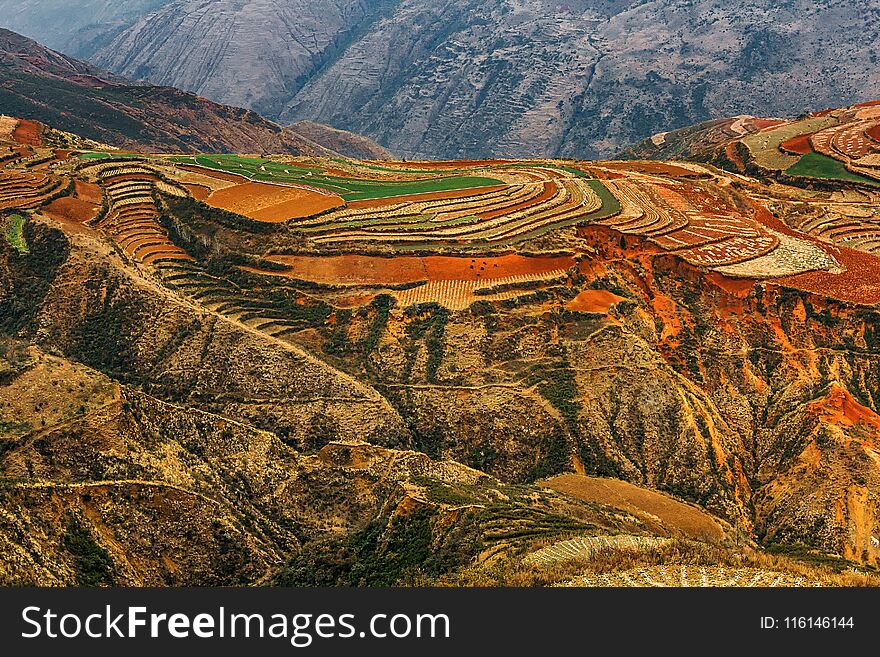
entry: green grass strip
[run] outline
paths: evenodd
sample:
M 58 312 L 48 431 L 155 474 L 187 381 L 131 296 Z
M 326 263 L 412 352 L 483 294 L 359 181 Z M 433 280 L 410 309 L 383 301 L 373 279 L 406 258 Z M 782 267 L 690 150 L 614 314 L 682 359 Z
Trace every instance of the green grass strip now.
M 8 242 L 20 255 L 27 255 L 29 251 L 25 238 L 23 230 L 26 222 L 26 217 L 18 214 L 13 214 L 7 217 L 5 224 L 5 235 Z
M 846 169 L 843 163 L 833 158 L 819 153 L 812 152 L 802 156 L 798 162 L 785 171 L 788 175 L 825 179 L 829 179 L 861 183 L 876 186 L 880 186 L 879 182 L 852 172 Z

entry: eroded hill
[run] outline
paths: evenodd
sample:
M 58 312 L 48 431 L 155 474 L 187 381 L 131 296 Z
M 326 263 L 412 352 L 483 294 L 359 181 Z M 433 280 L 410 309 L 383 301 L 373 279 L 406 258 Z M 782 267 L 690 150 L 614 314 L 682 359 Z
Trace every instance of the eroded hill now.
M 878 563 L 878 410 L 877 260 L 870 252 L 832 243 L 793 227 L 803 189 L 693 163 L 530 161 L 394 162 L 218 155 L 125 155 L 88 144 L 53 150 L 35 125 L 11 119 L 1 125 L 8 151 L 0 187 L 6 237 L 0 257 L 0 324 L 6 353 L 0 373 L 2 508 L 7 582 L 188 584 L 215 583 L 350 584 L 623 581 L 638 567 L 672 568 L 729 583 L 865 583 L 864 576 L 831 573 Z M 832 190 L 811 192 L 814 205 L 864 204 L 842 180 Z M 595 477 L 625 480 L 631 488 L 610 488 Z M 799 562 L 764 550 L 794 552 Z

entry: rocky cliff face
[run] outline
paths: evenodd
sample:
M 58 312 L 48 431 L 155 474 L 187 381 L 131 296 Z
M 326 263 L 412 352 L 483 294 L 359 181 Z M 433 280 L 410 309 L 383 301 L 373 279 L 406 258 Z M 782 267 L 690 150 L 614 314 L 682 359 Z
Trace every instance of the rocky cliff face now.
M 126 73 L 127 77 L 148 79 L 157 83 L 185 89 L 238 106 L 251 108 L 267 116 L 278 117 L 284 105 L 321 66 L 335 57 L 354 31 L 367 24 L 376 10 L 388 3 L 359 0 L 334 0 L 317 3 L 300 0 L 287 0 L 281 3 L 268 0 L 195 0 L 173 3 L 143 18 L 96 54 L 93 60 L 106 68 Z
M 590 156 L 609 153 L 652 134 L 715 117 L 751 113 L 764 116 L 783 115 L 865 100 L 880 95 L 880 79 L 875 72 L 877 8 L 869 1 L 735 3 L 704 0 L 693 3 L 578 0 L 561 4 L 539 0 L 447 0 L 427 4 L 408 0 L 368 3 L 361 1 L 316 2 L 174 1 L 130 26 L 94 55 L 93 61 L 116 72 L 198 92 L 215 100 L 252 108 L 280 121 L 314 120 L 370 136 L 400 155 L 434 158 L 493 156 Z

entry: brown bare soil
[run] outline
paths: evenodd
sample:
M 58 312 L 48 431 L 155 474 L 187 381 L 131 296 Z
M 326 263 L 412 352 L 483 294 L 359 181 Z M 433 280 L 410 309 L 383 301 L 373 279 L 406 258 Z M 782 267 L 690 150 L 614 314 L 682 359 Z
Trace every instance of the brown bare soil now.
M 406 202 L 455 199 L 468 197 L 477 194 L 485 194 L 502 190 L 506 186 L 500 185 L 498 186 L 485 187 L 418 194 L 354 201 L 348 203 L 348 207 L 354 209 L 365 209 L 381 207 L 391 204 Z
M 873 255 L 859 251 L 838 246 L 831 249 L 831 253 L 838 262 L 846 268 L 845 272 L 838 274 L 822 271 L 809 272 L 793 276 L 776 279 L 780 284 L 797 289 L 854 303 L 871 305 L 880 304 L 880 259 Z
M 269 222 L 280 222 L 308 216 L 344 205 L 343 199 L 334 195 L 326 195 L 304 189 L 261 183 L 249 182 L 213 192 L 206 200 L 209 205 L 243 215 L 258 221 Z
M 607 313 L 612 305 L 625 299 L 606 290 L 583 290 L 573 299 L 566 304 L 567 309 L 579 312 L 594 313 Z
M 880 142 L 880 123 L 866 130 L 866 135 L 872 139 L 876 141 Z
M 43 208 L 43 213 L 52 218 L 64 223 L 81 224 L 93 219 L 99 210 L 100 206 L 85 200 L 73 197 L 65 197 L 56 200 Z
M 42 146 L 42 141 L 41 137 L 42 129 L 40 124 L 29 120 L 20 120 L 13 132 L 13 138 L 17 143 L 33 146 Z
M 454 280 L 471 281 L 550 272 L 559 269 L 568 269 L 576 263 L 571 256 L 549 257 L 529 257 L 514 255 L 484 258 L 433 256 L 420 257 L 408 256 L 386 258 L 377 256 L 344 255 L 340 256 L 274 256 L 269 260 L 291 267 L 280 275 L 327 284 L 368 285 L 397 285 L 425 280 L 430 281 Z
M 758 130 L 763 130 L 774 127 L 775 127 L 787 122 L 785 120 L 777 119 L 771 119 L 755 118 L 753 122 L 755 126 Z
M 784 151 L 799 155 L 804 155 L 814 151 L 810 142 L 810 135 L 801 135 L 781 143 L 780 148 Z
M 698 508 L 674 499 L 662 493 L 642 488 L 621 480 L 592 477 L 575 474 L 566 474 L 538 482 L 541 485 L 582 500 L 615 506 L 644 517 L 659 519 L 665 525 L 679 530 L 683 535 L 692 538 L 721 540 L 725 534 L 724 528 L 713 516 Z
M 85 201 L 99 205 L 102 203 L 103 197 L 103 193 L 101 188 L 99 185 L 79 180 L 75 180 L 75 196 L 80 199 Z
M 212 190 L 204 186 L 195 184 L 184 184 L 184 186 L 196 200 L 205 201 L 210 197 Z
M 880 434 L 880 416 L 872 410 L 858 403 L 846 389 L 837 384 L 832 384 L 831 389 L 825 397 L 809 405 L 811 411 L 825 422 L 842 426 L 849 426 L 862 425 L 876 434 Z

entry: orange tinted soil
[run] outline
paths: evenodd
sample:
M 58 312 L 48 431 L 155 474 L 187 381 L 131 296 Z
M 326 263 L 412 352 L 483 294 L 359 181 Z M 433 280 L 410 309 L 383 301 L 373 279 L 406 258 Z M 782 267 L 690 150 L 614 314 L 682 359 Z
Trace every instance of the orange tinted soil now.
M 42 209 L 44 213 L 52 218 L 65 223 L 72 223 L 81 224 L 86 222 L 95 217 L 100 207 L 98 205 L 82 199 L 71 197 L 65 197 L 56 200 Z
M 767 119 L 757 118 L 752 121 L 758 130 L 762 130 L 780 125 L 787 122 L 780 119 Z
M 344 205 L 344 201 L 338 196 L 320 194 L 309 190 L 261 183 L 249 182 L 213 192 L 206 200 L 209 205 L 243 215 L 259 221 L 270 222 L 282 222 L 290 219 L 304 217 Z
M 570 256 L 548 257 L 528 257 L 516 255 L 482 258 L 439 256 L 407 256 L 386 258 L 377 256 L 344 255 L 340 256 L 270 256 L 271 261 L 287 265 L 291 269 L 279 275 L 326 284 L 368 285 L 397 285 L 426 280 L 459 280 L 472 281 L 520 275 L 545 273 L 558 269 L 567 269 L 574 265 L 574 258 Z
M 507 187 L 503 185 L 496 186 L 428 193 L 407 195 L 402 196 L 354 201 L 348 203 L 348 207 L 354 209 L 364 209 L 375 208 L 403 202 L 412 202 L 463 198 L 480 194 L 486 194 L 502 190 Z
M 823 421 L 841 426 L 852 426 L 861 424 L 871 429 L 875 432 L 880 432 L 880 416 L 870 409 L 858 403 L 846 389 L 836 384 L 832 384 L 830 391 L 826 396 L 810 404 L 809 408 L 812 413 L 820 417 Z
M 75 196 L 78 198 L 88 202 L 100 205 L 103 199 L 103 193 L 101 188 L 99 185 L 78 180 L 75 180 Z
M 880 100 L 871 100 L 873 101 L 869 101 L 857 104 L 853 107 L 870 107 L 880 105 Z
M 810 272 L 793 276 L 773 280 L 786 286 L 848 302 L 871 305 L 880 304 L 880 258 L 870 254 L 839 246 L 837 247 L 828 247 L 832 256 L 847 270 L 843 273 L 838 274 L 822 271 Z
M 866 135 L 872 139 L 876 141 L 880 141 L 880 125 L 876 125 L 866 130 Z
M 660 520 L 665 526 L 676 529 L 687 537 L 705 539 L 722 539 L 725 534 L 723 526 L 710 514 L 696 507 L 676 500 L 662 493 L 642 488 L 620 480 L 592 477 L 574 474 L 566 474 L 538 482 L 543 486 L 585 501 L 609 505 L 626 510 L 643 517 L 653 517 Z
M 607 313 L 612 305 L 625 299 L 606 290 L 595 290 L 591 289 L 582 291 L 573 299 L 566 304 L 567 309 L 579 312 L 592 313 Z
M 740 298 L 745 298 L 755 285 L 756 281 L 751 279 L 744 279 L 729 277 L 716 272 L 710 272 L 705 275 L 708 280 L 727 293 Z
M 211 194 L 212 190 L 206 187 L 201 185 L 191 184 L 184 184 L 184 186 L 192 195 L 196 200 L 202 201 L 206 201 Z
M 41 134 L 42 130 L 40 125 L 34 121 L 26 120 L 21 120 L 18 124 L 13 132 L 13 139 L 20 144 L 26 144 L 32 146 L 40 146 L 42 143 Z
M 814 151 L 810 142 L 810 135 L 800 135 L 784 142 L 779 146 L 783 150 L 794 154 L 803 155 Z
M 745 171 L 746 166 L 739 154 L 736 151 L 735 145 L 736 141 L 726 144 L 725 151 L 727 157 L 737 168 L 741 172 Z

